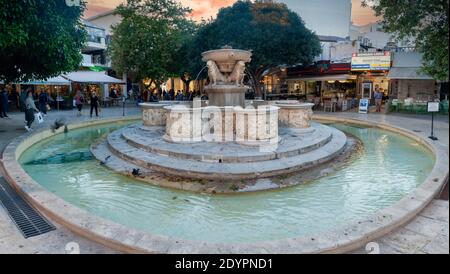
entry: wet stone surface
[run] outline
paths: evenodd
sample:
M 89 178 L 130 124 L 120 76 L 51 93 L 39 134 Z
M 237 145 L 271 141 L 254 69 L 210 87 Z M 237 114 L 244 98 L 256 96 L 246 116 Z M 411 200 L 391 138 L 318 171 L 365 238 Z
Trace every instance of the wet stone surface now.
M 137 125 L 113 132 L 106 140 L 92 146 L 91 151 L 99 161 L 109 156 L 106 166 L 117 172 L 154 185 L 188 191 L 215 194 L 225 194 L 279 189 L 306 183 L 315 179 L 332 174 L 359 156 L 362 145 L 359 140 L 352 136 L 341 135 L 336 138 L 337 130 L 317 124 L 312 128 L 307 130 L 287 129 L 280 130 L 283 144 L 279 149 L 273 152 L 264 152 L 254 148 L 232 143 L 228 144 L 201 143 L 187 144 L 175 144 L 167 143 L 161 139 L 164 129 L 157 127 L 143 127 Z M 229 178 L 222 174 L 219 179 L 199 178 L 185 178 L 186 174 L 196 169 L 206 172 L 212 172 L 220 167 L 224 172 L 240 174 L 255 173 L 269 175 L 259 178 Z M 277 162 L 295 167 L 292 171 L 287 170 L 285 174 L 270 176 L 270 170 L 277 167 Z M 182 165 L 187 169 L 174 172 L 164 172 L 157 166 L 152 166 L 153 162 L 178 167 Z M 211 161 L 212 157 L 217 156 L 217 151 L 224 151 L 220 156 L 232 163 L 219 163 Z M 140 169 L 141 173 L 138 177 L 131 173 L 132 169 Z M 276 154 L 284 154 L 285 158 L 278 158 Z M 258 166 L 261 171 L 253 169 L 251 165 Z M 180 161 L 180 165 L 176 165 L 176 161 Z M 189 175 L 194 177 L 199 174 Z

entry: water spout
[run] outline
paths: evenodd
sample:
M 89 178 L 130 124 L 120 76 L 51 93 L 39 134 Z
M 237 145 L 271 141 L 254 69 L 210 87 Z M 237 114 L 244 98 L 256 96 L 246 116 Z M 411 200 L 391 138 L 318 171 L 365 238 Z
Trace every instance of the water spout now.
M 206 66 L 204 66 L 200 71 L 195 79 L 195 83 L 198 85 L 198 79 L 203 71 L 208 67 Z M 200 89 L 199 86 L 198 87 L 198 91 Z

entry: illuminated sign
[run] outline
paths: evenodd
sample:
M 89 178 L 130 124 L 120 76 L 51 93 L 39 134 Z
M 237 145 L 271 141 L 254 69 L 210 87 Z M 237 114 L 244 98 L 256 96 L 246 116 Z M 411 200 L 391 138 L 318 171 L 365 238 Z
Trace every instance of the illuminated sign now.
M 377 52 L 373 53 L 363 53 L 353 54 L 352 59 L 352 71 L 380 71 L 389 70 L 391 66 L 391 56 L 390 52 Z

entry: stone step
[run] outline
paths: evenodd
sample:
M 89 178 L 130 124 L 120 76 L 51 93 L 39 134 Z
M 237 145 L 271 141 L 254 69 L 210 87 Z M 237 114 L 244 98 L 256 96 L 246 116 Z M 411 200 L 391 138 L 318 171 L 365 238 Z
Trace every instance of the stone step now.
M 246 163 L 206 163 L 193 160 L 181 159 L 145 151 L 130 145 L 122 138 L 121 134 L 110 134 L 107 139 L 109 149 L 117 156 L 136 165 L 169 175 L 195 179 L 224 180 L 236 180 L 265 178 L 301 170 L 308 167 L 326 162 L 337 156 L 345 147 L 347 140 L 346 135 L 340 131 L 330 127 L 333 136 L 330 142 L 315 150 L 295 156 L 265 161 Z
M 131 162 L 126 161 L 117 156 L 109 149 L 108 143 L 106 140 L 98 144 L 93 145 L 90 149 L 91 152 L 96 159 L 103 162 L 105 166 L 115 171 L 125 175 L 131 175 L 133 169 L 140 169 L 144 173 L 149 173 L 153 172 L 149 169 L 136 165 Z
M 163 140 L 164 128 L 156 127 L 151 128 L 147 127 L 143 129 L 138 126 L 134 126 L 123 129 L 113 134 L 120 134 L 130 145 L 148 152 L 170 157 L 182 159 L 194 160 L 203 162 L 242 163 L 256 162 L 272 160 L 294 156 L 312 151 L 330 142 L 332 136 L 330 128 L 319 124 L 314 124 L 313 128 L 305 130 L 284 128 L 280 129 L 280 142 L 278 148 L 274 151 L 265 151 L 257 147 L 246 146 L 235 143 L 229 143 L 223 144 L 202 142 L 186 144 L 170 143 Z

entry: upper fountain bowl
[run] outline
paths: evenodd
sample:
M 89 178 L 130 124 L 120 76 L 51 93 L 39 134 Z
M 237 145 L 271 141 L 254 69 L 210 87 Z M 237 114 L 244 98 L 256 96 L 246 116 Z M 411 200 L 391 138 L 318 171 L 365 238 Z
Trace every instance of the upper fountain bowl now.
M 213 50 L 202 53 L 202 59 L 204 62 L 213 61 L 216 63 L 221 73 L 231 73 L 235 66 L 238 61 L 242 61 L 246 63 L 250 62 L 252 54 L 250 51 L 235 49 L 226 46 L 217 50 Z

